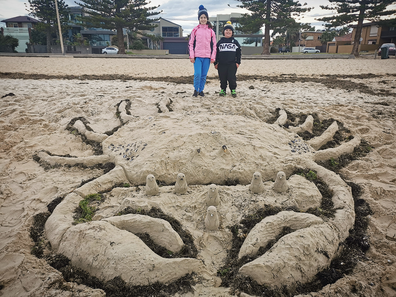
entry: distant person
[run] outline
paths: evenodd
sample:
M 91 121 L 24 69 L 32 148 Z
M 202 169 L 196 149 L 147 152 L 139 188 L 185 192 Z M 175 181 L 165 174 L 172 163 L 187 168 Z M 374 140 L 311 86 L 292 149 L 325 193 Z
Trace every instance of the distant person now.
M 215 63 L 214 62 L 215 67 L 218 71 L 220 82 L 220 96 L 226 96 L 227 83 L 228 82 L 232 97 L 236 97 L 236 89 L 237 85 L 236 80 L 236 73 L 238 68 L 241 63 L 241 47 L 238 41 L 234 37 L 234 28 L 229 20 L 224 27 L 223 32 L 224 37 L 221 38 L 217 44 L 217 53 Z
M 216 55 L 216 37 L 212 25 L 209 21 L 207 10 L 202 4 L 199 7 L 198 15 L 199 25 L 192 30 L 189 42 L 189 50 L 190 60 L 194 65 L 194 91 L 193 96 L 197 97 L 199 95 L 203 97 L 204 93 L 203 91 L 205 86 L 207 74 L 211 63 L 214 63 Z

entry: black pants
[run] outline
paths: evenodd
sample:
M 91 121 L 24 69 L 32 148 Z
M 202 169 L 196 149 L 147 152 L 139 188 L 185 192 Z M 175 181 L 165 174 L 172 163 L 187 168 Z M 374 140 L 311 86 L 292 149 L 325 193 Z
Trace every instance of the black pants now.
M 237 68 L 236 63 L 231 63 L 233 64 L 218 64 L 218 72 L 220 80 L 220 87 L 222 90 L 226 90 L 227 86 L 227 81 L 229 84 L 230 91 L 236 89 L 237 85 L 236 80 L 236 76 Z

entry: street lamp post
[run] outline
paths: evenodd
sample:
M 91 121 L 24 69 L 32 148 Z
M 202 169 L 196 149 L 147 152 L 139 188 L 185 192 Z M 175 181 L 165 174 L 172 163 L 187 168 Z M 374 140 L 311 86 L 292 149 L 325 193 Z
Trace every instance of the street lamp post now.
M 59 14 L 57 2 L 57 0 L 55 0 L 55 5 L 57 17 L 58 23 L 58 28 L 60 41 L 62 54 L 62 55 L 66 54 L 64 52 L 63 41 L 61 28 Z

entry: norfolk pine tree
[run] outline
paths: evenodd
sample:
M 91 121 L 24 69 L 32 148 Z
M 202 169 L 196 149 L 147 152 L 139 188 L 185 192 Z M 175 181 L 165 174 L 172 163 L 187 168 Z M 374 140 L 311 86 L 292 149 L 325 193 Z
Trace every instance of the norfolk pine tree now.
M 133 32 L 137 32 L 140 30 L 149 30 L 156 26 L 150 24 L 156 19 L 148 19 L 148 17 L 157 15 L 157 14 L 161 13 L 152 11 L 160 6 L 150 7 L 145 6 L 149 3 L 144 0 L 81 0 L 81 3 L 75 3 L 82 7 L 87 14 L 80 18 L 87 26 L 108 29 L 116 29 L 119 51 L 120 54 L 125 54 L 124 38 L 123 33 L 123 28 L 128 28 Z
M 295 41 L 298 41 L 300 33 L 300 32 L 309 31 L 315 31 L 315 27 L 313 27 L 308 23 L 300 23 L 296 22 L 293 18 L 289 18 L 286 27 L 273 28 L 273 32 L 271 35 L 272 37 L 278 34 L 285 38 L 285 45 L 291 48 L 291 47 L 295 46 Z
M 333 16 L 324 17 L 317 20 L 329 23 L 325 27 L 337 27 L 357 22 L 356 33 L 354 37 L 353 49 L 351 54 L 358 58 L 359 54 L 359 46 L 363 24 L 364 19 L 374 22 L 379 21 L 384 16 L 391 16 L 396 14 L 396 10 L 386 10 L 389 5 L 396 3 L 396 1 L 388 0 L 328 0 L 333 5 L 319 6 L 323 9 L 328 10 L 336 10 L 337 14 Z
M 56 27 L 57 19 L 56 13 L 55 4 L 54 0 L 29 0 L 30 6 L 28 10 L 29 14 L 35 17 L 43 23 L 38 24 L 39 27 L 44 27 L 46 34 L 47 52 L 51 54 L 51 36 L 53 31 Z M 58 8 L 60 19 L 61 24 L 67 24 L 69 9 L 67 4 L 62 0 L 58 0 Z M 55 29 L 56 33 L 58 31 Z
M 269 49 L 270 39 L 270 30 L 279 31 L 291 24 L 290 23 L 292 18 L 297 17 L 302 13 L 310 11 L 311 8 L 303 8 L 307 4 L 301 5 L 299 1 L 289 0 L 237 0 L 242 3 L 239 7 L 249 10 L 252 14 L 245 14 L 240 20 L 241 27 L 239 28 L 242 32 L 249 33 L 254 33 L 259 31 L 264 24 L 265 29 L 264 36 L 263 55 L 269 55 L 270 53 Z

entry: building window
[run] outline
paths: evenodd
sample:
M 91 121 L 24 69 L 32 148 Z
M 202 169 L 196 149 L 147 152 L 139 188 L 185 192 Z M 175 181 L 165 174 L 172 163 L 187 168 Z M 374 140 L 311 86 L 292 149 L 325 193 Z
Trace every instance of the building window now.
M 308 41 L 313 41 L 314 40 L 314 36 L 307 36 L 305 40 Z
M 110 35 L 104 34 L 94 34 L 88 35 L 90 34 L 84 34 L 83 37 L 86 37 L 92 46 L 106 46 L 110 44 Z
M 162 37 L 179 37 L 179 28 L 177 27 L 162 27 Z
M 7 22 L 6 27 L 13 28 L 18 28 L 18 23 L 10 23 L 12 22 L 8 23 Z
M 370 31 L 370 36 L 377 36 L 378 32 L 378 27 L 376 26 L 371 26 Z
M 69 20 L 74 23 L 83 23 L 79 20 L 77 19 L 83 15 L 79 14 L 69 14 Z

